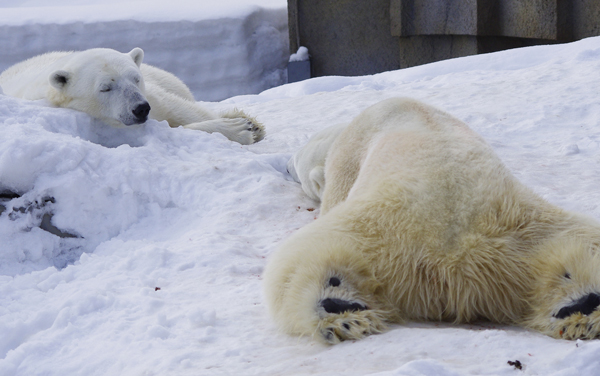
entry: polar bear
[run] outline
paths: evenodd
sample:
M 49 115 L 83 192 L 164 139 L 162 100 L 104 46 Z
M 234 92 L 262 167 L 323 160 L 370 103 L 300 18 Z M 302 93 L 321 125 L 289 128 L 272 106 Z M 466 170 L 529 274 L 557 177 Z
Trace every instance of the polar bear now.
M 545 201 L 515 179 L 485 141 L 462 122 L 445 113 L 415 100 L 394 98 L 376 104 L 364 111 L 342 130 L 324 131 L 339 135 L 332 141 L 327 137 L 315 137 L 290 165 L 299 178 L 310 178 L 310 171 L 324 164 L 324 188 L 320 192 L 321 217 L 291 235 L 270 258 L 263 276 L 267 305 L 279 327 L 291 334 L 310 335 L 331 344 L 380 332 L 390 323 L 401 323 L 408 320 L 439 320 L 464 323 L 483 318 L 500 323 L 523 326 L 557 338 L 598 338 L 600 328 L 600 224 L 591 218 L 564 210 Z M 320 141 L 330 145 L 327 153 L 318 153 Z
M 161 121 L 166 120 L 171 127 L 183 126 L 187 128 L 221 133 L 231 140 L 244 144 L 250 144 L 261 140 L 265 133 L 263 127 L 254 119 L 247 116 L 241 111 L 233 110 L 219 116 L 198 104 L 187 86 L 173 74 L 143 63 L 144 51 L 136 47 L 128 53 L 121 53 L 111 49 L 97 48 L 76 52 L 53 52 L 37 56 L 12 66 L 0 74 L 0 86 L 7 95 L 30 100 L 46 99 L 53 106 L 69 108 L 84 112 L 109 124 L 118 127 L 144 123 L 148 117 Z

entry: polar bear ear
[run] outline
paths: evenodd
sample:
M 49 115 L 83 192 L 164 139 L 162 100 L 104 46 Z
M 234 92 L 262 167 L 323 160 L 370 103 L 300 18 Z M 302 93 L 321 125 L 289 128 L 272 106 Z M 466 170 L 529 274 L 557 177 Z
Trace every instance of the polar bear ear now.
M 50 75 L 49 80 L 50 84 L 57 89 L 61 90 L 62 89 L 67 85 L 70 80 L 72 76 L 69 72 L 61 70 L 59 70 L 54 72 Z
M 138 47 L 136 47 L 128 53 L 136 64 L 138 65 L 138 67 L 141 65 L 144 57 L 144 53 L 142 49 Z

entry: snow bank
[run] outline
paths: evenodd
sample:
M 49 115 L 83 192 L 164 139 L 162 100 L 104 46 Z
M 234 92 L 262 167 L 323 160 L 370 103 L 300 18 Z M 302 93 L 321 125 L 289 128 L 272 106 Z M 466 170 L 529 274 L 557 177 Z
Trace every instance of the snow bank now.
M 0 72 L 18 62 L 45 52 L 60 50 L 80 50 L 98 47 L 105 47 L 127 52 L 136 46 L 145 50 L 145 62 L 171 72 L 181 78 L 191 89 L 197 100 L 214 101 L 242 94 L 254 94 L 285 83 L 287 79 L 286 67 L 289 56 L 289 45 L 287 25 L 287 2 L 282 0 L 257 0 L 250 2 L 239 0 L 227 0 L 215 2 L 176 0 L 167 2 L 111 1 L 99 4 L 97 0 L 75 2 L 64 0 L 48 5 L 46 1 L 4 2 L 0 6 L 0 34 L 11 38 L 0 38 L 0 51 L 11 51 L 0 55 Z

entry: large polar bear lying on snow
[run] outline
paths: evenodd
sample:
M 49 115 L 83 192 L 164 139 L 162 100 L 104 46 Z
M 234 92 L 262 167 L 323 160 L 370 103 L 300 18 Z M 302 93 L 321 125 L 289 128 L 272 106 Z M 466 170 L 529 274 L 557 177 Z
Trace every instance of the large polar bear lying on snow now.
M 411 99 L 389 99 L 367 109 L 348 125 L 331 128 L 314 137 L 289 165 L 290 172 L 300 180 L 303 187 L 322 201 L 320 218 L 304 227 L 287 239 L 271 257 L 264 274 L 265 293 L 269 308 L 280 327 L 289 333 L 314 336 L 332 344 L 380 332 L 387 323 L 398 323 L 407 320 L 441 320 L 462 323 L 482 318 L 501 323 L 520 325 L 557 338 L 597 338 L 600 328 L 600 224 L 585 216 L 565 211 L 545 201 L 515 179 L 484 140 L 460 121 L 441 111 Z
M 30 100 L 46 99 L 53 105 L 82 111 L 113 126 L 123 126 L 144 123 L 149 117 L 160 121 L 166 120 L 171 127 L 183 126 L 187 128 L 221 133 L 231 140 L 244 144 L 251 144 L 264 138 L 264 129 L 260 124 L 240 111 L 234 110 L 218 116 L 197 103 L 189 89 L 184 83 L 172 74 L 157 68 L 142 63 L 144 55 L 142 48 L 135 48 L 127 54 L 110 49 L 99 48 L 76 52 L 53 52 L 38 56 L 12 66 L 0 74 L 0 86 L 7 95 Z

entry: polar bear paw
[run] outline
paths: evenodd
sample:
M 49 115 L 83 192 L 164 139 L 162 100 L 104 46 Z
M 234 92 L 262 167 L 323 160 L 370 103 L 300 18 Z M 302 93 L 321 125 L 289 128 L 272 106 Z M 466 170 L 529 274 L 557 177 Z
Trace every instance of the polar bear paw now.
M 234 109 L 221 115 L 225 119 L 231 119 L 230 123 L 232 127 L 235 127 L 238 133 L 247 133 L 246 136 L 252 141 L 247 144 L 255 143 L 263 139 L 266 133 L 263 125 L 254 118 L 249 116 L 242 111 L 237 109 Z
M 571 304 L 560 309 L 555 316 L 553 337 L 572 340 L 577 339 L 589 339 L 600 338 L 600 311 L 598 308 L 600 305 L 600 294 L 592 293 L 584 296 Z
M 241 111 L 236 109 L 223 114 L 219 118 L 184 125 L 183 127 L 187 129 L 199 130 L 211 133 L 217 132 L 222 134 L 230 140 L 237 142 L 243 145 L 247 145 L 255 143 L 263 139 L 265 135 L 264 127 L 255 119 L 248 116 Z
M 323 317 L 319 322 L 317 328 L 317 332 L 324 341 L 330 344 L 336 344 L 346 340 L 354 340 L 362 338 L 369 335 L 379 333 L 385 329 L 381 314 L 374 310 L 369 309 L 361 303 L 348 301 L 337 299 L 327 298 L 320 302 L 321 308 L 326 312 Z

